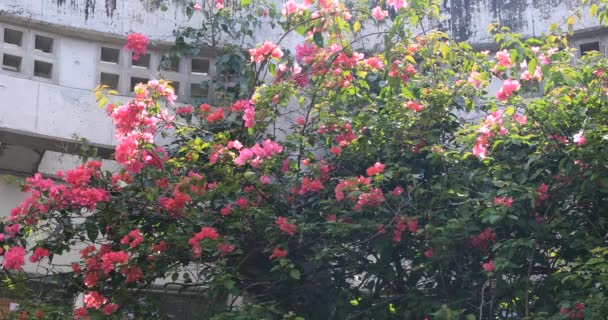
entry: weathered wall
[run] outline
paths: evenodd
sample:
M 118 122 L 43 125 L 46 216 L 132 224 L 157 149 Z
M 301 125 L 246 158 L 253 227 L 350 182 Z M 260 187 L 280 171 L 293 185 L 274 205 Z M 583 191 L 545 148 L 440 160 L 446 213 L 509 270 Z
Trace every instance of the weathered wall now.
M 529 36 L 537 36 L 547 31 L 553 22 L 561 23 L 577 8 L 581 9 L 583 19 L 575 24 L 575 29 L 585 29 L 597 26 L 596 19 L 588 15 L 588 8 L 582 7 L 580 0 L 455 0 L 445 0 L 442 9 L 447 13 L 448 19 L 443 27 L 448 29 L 455 38 L 473 43 L 485 43 L 493 41 L 486 28 L 489 24 L 497 22 L 504 26 L 510 27 L 514 31 Z
M 44 0 L 2 0 L 0 4 L 0 12 L 71 27 L 124 35 L 133 31 L 141 32 L 157 40 L 171 40 L 171 32 L 176 26 L 197 25 L 200 21 L 196 14 L 191 20 L 186 17 L 184 6 L 190 1 L 182 0 Z M 440 26 L 451 32 L 456 38 L 476 43 L 492 42 L 487 30 L 489 23 L 498 22 L 528 36 L 538 35 L 548 30 L 550 24 L 558 19 L 564 19 L 576 8 L 581 5 L 579 0 L 444 0 L 442 9 L 447 19 Z M 588 16 L 587 10 L 583 9 L 583 20 L 577 23 L 576 29 L 583 29 L 598 26 L 594 18 Z M 163 2 L 167 3 L 166 10 L 160 10 Z
M 0 5 L 0 10 L 7 14 L 14 15 L 30 19 L 77 28 L 124 35 L 134 31 L 141 32 L 154 39 L 165 39 L 176 26 L 198 22 L 196 17 L 189 21 L 184 13 L 183 1 L 171 0 L 172 4 L 164 11 L 160 10 L 156 0 L 34 0 L 1 0 Z

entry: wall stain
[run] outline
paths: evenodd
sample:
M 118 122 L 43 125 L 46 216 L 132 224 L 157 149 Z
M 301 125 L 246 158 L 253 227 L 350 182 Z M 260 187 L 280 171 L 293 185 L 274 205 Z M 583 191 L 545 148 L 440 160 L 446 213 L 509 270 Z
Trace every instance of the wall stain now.
M 529 24 L 534 22 L 529 21 L 528 10 L 534 9 L 536 13 L 540 13 L 539 20 L 548 20 L 552 18 L 555 8 L 562 5 L 569 8 L 577 4 L 576 0 L 444 0 L 443 7 L 449 13 L 449 17 L 447 21 L 447 28 L 454 38 L 460 41 L 464 41 L 474 36 L 475 29 L 484 28 L 487 26 L 479 26 L 474 23 L 476 16 L 484 14 L 490 14 L 492 22 L 496 22 L 503 26 L 509 27 L 512 31 L 521 33 L 533 29 Z
M 95 13 L 96 1 L 103 1 L 103 6 L 105 10 L 105 15 L 108 17 L 113 18 L 115 12 L 117 8 L 117 0 L 53 0 L 60 7 L 66 5 L 78 11 L 82 11 L 84 15 L 85 21 Z M 176 7 L 184 8 L 191 2 L 188 0 L 121 0 L 124 1 L 140 1 L 146 11 L 151 12 L 162 10 L 171 6 Z

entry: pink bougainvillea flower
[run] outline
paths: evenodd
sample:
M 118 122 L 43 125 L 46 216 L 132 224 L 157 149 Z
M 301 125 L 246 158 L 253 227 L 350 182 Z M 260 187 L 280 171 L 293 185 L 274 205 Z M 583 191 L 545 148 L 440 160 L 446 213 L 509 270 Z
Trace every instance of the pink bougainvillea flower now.
M 498 65 L 505 67 L 510 67 L 512 62 L 511 61 L 509 52 L 505 49 L 501 50 L 503 51 L 498 51 L 495 56 Z
M 494 265 L 493 260 L 491 260 L 486 263 L 483 263 L 482 266 L 484 270 L 484 271 L 488 272 L 492 272 L 494 269 Z
M 124 48 L 129 51 L 132 51 L 133 55 L 133 60 L 137 61 L 141 56 L 146 54 L 148 45 L 150 41 L 147 37 L 140 33 L 132 33 L 127 36 L 127 43 Z
M 472 151 L 473 155 L 474 155 L 483 160 L 483 159 L 487 157 L 487 148 L 489 144 L 487 141 L 488 140 L 483 137 L 481 137 L 477 139 Z
M 276 224 L 278 225 L 280 230 L 284 232 L 290 234 L 288 235 L 293 236 L 296 234 L 297 230 L 297 226 L 288 222 L 287 218 L 280 216 L 276 218 Z
M 369 167 L 366 171 L 367 175 L 371 177 L 372 176 L 376 175 L 384 171 L 386 165 L 379 162 L 376 162 L 373 166 Z
M 283 56 L 283 52 L 279 46 L 269 41 L 265 41 L 261 47 L 250 49 L 249 50 L 251 62 L 259 62 L 263 61 L 268 58 L 271 57 L 277 60 Z
M 86 308 L 90 308 L 99 309 L 105 304 L 108 302 L 108 299 L 96 291 L 91 291 L 84 296 L 84 301 Z
M 384 20 L 387 16 L 388 18 L 388 13 L 386 10 L 382 10 L 379 6 L 376 6 L 376 7 L 372 9 L 372 16 L 375 20 L 380 21 Z
M 34 263 L 39 262 L 42 258 L 50 256 L 50 252 L 46 249 L 41 247 L 37 247 L 31 257 L 29 258 L 30 262 Z
M 287 256 L 288 252 L 287 250 L 281 250 L 280 248 L 276 247 L 273 249 L 273 253 L 269 256 L 269 260 L 272 260 L 276 258 L 282 258 Z
M 114 303 L 109 303 L 111 304 L 108 304 L 102 308 L 102 312 L 106 315 L 109 316 L 117 310 L 118 310 L 119 306 L 118 305 Z
M 579 147 L 584 145 L 586 142 L 586 140 L 583 129 L 582 131 L 581 129 L 578 133 L 573 135 L 573 140 Z
M 424 256 L 430 259 L 431 258 L 435 255 L 434 254 L 433 248 L 430 248 L 424 252 Z
M 519 90 L 520 86 L 519 82 L 517 80 L 509 79 L 505 79 L 507 80 L 503 81 L 502 87 L 496 94 L 496 98 L 501 101 L 506 101 L 511 95 L 512 97 L 513 92 Z
M 387 0 L 387 4 L 394 7 L 395 11 L 399 11 L 401 8 L 405 7 L 409 6 L 408 5 L 407 1 L 403 0 Z
M 494 197 L 493 202 L 496 205 L 504 206 L 509 208 L 510 207 L 512 206 L 513 202 L 513 198 L 511 197 Z
M 528 124 L 527 123 L 527 116 L 525 115 L 521 116 L 516 114 L 514 114 L 512 118 L 513 120 L 522 125 Z
M 15 247 L 10 247 L 4 256 L 3 268 L 6 270 L 20 270 L 25 263 L 24 256 L 25 258 L 25 248 L 18 246 L 13 246 Z
M 404 107 L 412 110 L 416 112 L 421 112 L 424 108 L 425 107 L 421 104 L 417 102 L 413 101 L 409 101 L 405 103 Z
M 480 88 L 482 80 L 482 77 L 480 73 L 476 71 L 472 71 L 469 76 L 467 80 L 468 83 L 472 85 L 476 88 Z

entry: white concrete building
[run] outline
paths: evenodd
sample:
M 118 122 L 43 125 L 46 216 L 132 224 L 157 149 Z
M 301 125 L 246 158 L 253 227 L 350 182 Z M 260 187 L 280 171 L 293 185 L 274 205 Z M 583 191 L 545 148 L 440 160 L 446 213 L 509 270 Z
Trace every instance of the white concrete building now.
M 96 0 L 0 0 L 0 173 L 23 177 L 38 172 L 51 176 L 58 170 L 74 166 L 79 160 L 73 156 L 81 150 L 75 137 L 84 138 L 99 149 L 101 155 L 109 159 L 115 143 L 111 120 L 96 105 L 92 89 L 102 82 L 116 88 L 127 99 L 132 87 L 139 82 L 159 76 L 158 69 L 162 56 L 169 48 L 173 40 L 172 31 L 179 26 L 198 26 L 202 20 L 196 15 L 190 19 L 185 14 L 184 0 Z M 500 22 L 527 36 L 534 36 L 546 31 L 553 21 L 565 18 L 580 2 L 575 0 L 446 0 L 443 5 L 447 18 L 436 27 L 450 31 L 456 38 L 484 47 L 491 43 L 491 37 L 487 31 L 487 25 L 493 22 Z M 163 73 L 165 78 L 173 81 L 182 102 L 199 101 L 213 94 L 202 88 L 199 84 L 213 74 L 213 57 L 209 51 L 198 57 L 185 57 L 170 71 Z M 583 8 L 583 18 L 574 25 L 577 32 L 573 39 L 573 45 L 582 51 L 597 50 L 606 53 L 608 34 Z M 149 54 L 136 62 L 132 61 L 130 54 L 121 48 L 129 32 L 140 32 L 155 40 Z M 9 178 L 2 178 L 0 182 L 0 216 L 8 216 L 10 209 L 19 204 L 25 196 L 19 190 L 19 185 Z M 267 29 L 259 33 L 260 40 L 277 38 L 277 33 Z M 298 39 L 293 38 L 283 43 L 288 47 L 294 47 Z

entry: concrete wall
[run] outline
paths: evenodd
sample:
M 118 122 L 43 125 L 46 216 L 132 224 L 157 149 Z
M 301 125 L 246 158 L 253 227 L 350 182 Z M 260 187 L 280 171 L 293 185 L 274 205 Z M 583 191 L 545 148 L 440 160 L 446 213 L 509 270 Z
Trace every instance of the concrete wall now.
M 185 15 L 185 5 L 191 1 L 179 0 L 156 1 L 146 0 L 96 0 L 2 0 L 0 4 L 0 12 L 35 20 L 77 28 L 123 35 L 133 31 L 141 32 L 157 40 L 171 40 L 171 31 L 177 26 L 195 26 L 201 23 L 200 15 L 195 15 L 189 20 Z M 487 30 L 489 23 L 498 22 L 528 36 L 535 36 L 547 31 L 550 25 L 558 19 L 564 19 L 582 3 L 578 0 L 445 0 L 441 8 L 447 19 L 440 24 L 442 28 L 450 31 L 455 38 L 476 43 L 492 42 Z M 597 26 L 596 19 L 589 16 L 587 9 L 583 9 L 583 20 L 577 23 L 576 29 L 583 29 Z M 166 11 L 161 10 L 159 3 L 167 3 Z M 270 38 L 267 33 L 272 31 L 265 27 L 264 38 Z M 284 0 L 276 0 L 280 7 Z

